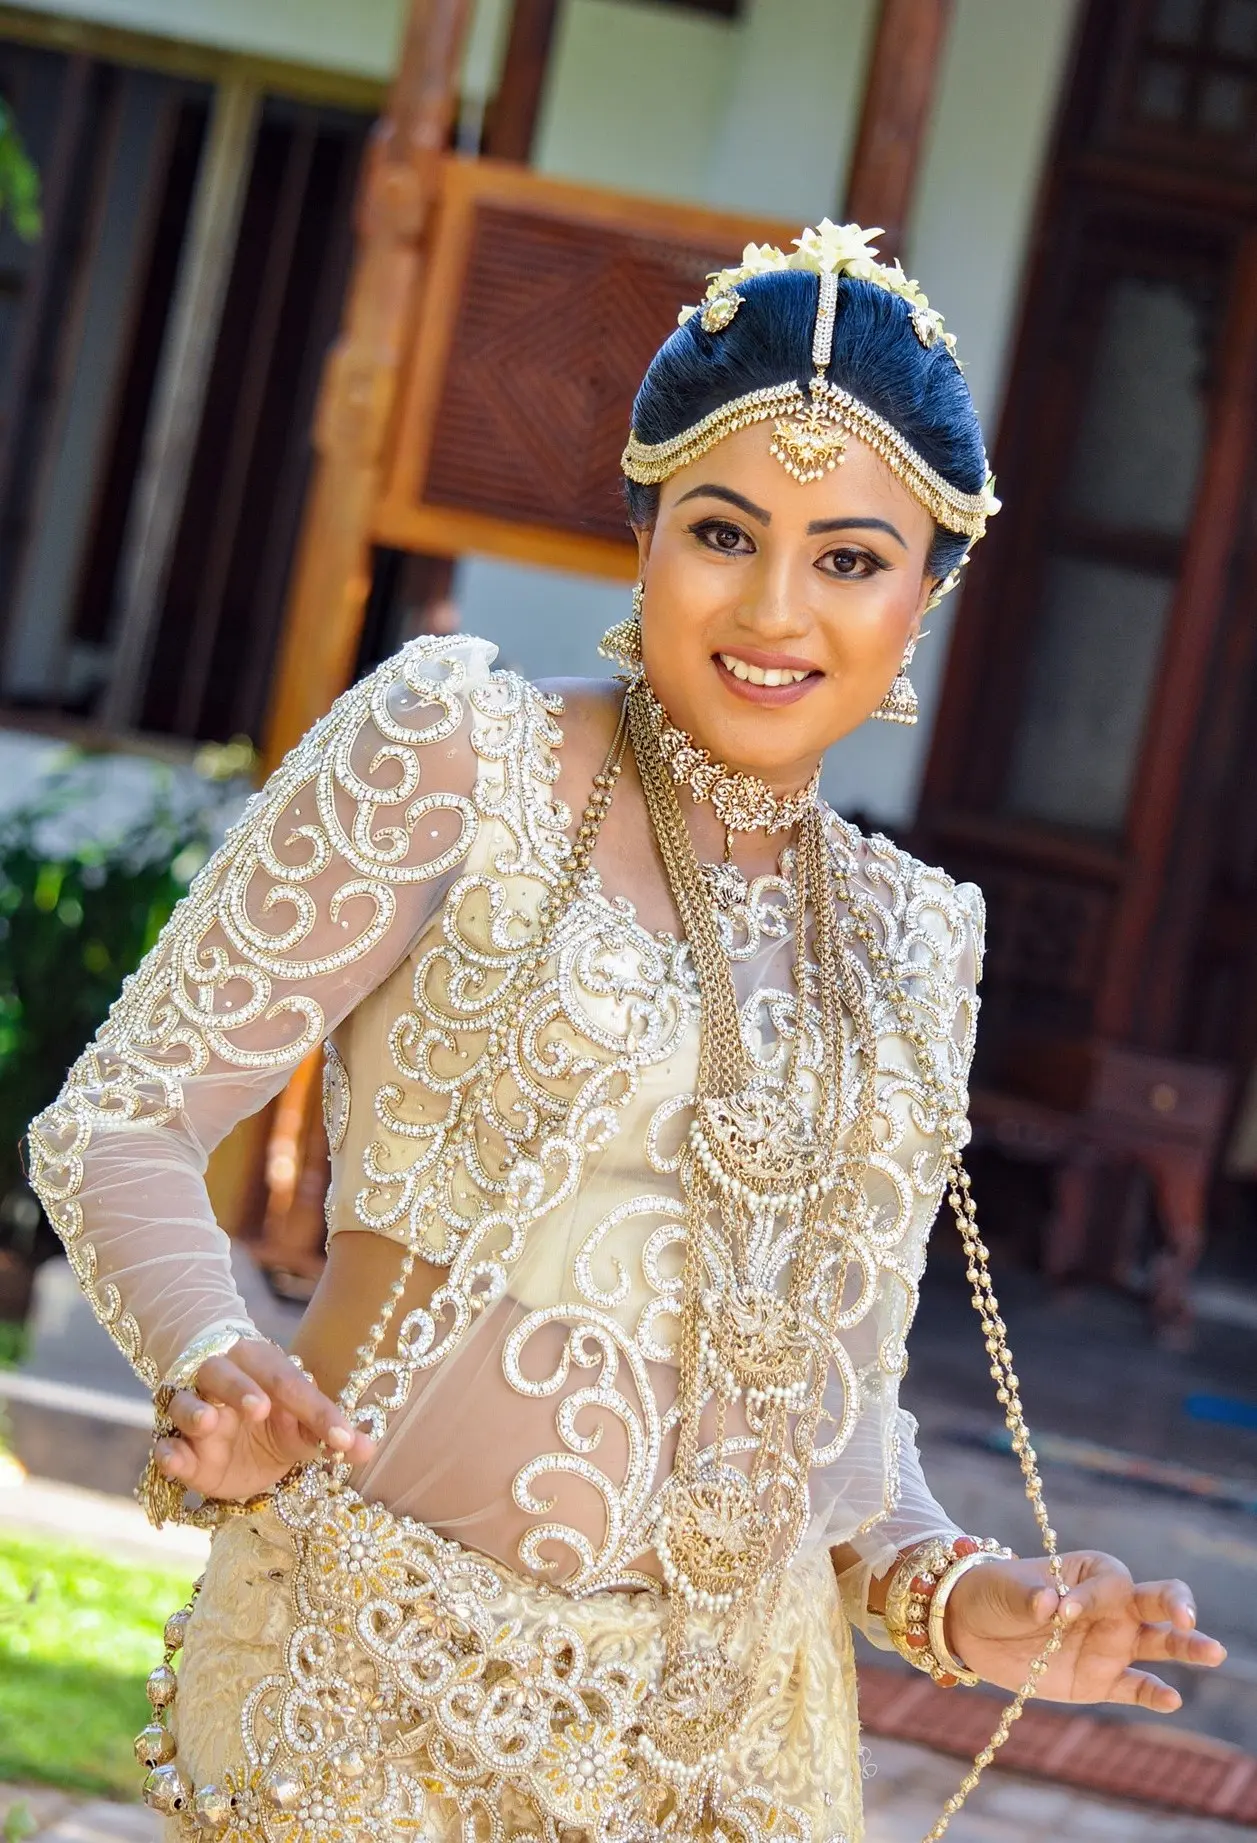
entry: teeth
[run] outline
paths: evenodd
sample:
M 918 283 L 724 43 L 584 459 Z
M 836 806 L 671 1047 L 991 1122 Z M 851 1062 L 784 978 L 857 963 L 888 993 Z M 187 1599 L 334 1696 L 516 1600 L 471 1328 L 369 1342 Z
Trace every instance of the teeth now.
M 732 655 L 720 654 L 719 658 L 728 671 L 740 680 L 763 686 L 775 687 L 799 683 L 809 677 L 810 673 L 804 670 L 770 668 L 762 669 Z

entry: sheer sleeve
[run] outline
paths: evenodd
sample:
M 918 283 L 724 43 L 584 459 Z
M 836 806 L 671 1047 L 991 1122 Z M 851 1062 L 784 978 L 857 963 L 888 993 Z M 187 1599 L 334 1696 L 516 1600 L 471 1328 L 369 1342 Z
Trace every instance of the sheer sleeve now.
M 891 1649 L 882 1618 L 867 1611 L 871 1579 L 883 1579 L 903 1552 L 935 1536 L 952 1541 L 963 1533 L 929 1489 L 918 1448 L 916 1420 L 895 1401 L 889 1427 L 888 1460 L 881 1421 L 866 1413 L 857 1424 L 843 1459 L 853 1479 L 887 1477 L 886 1512 L 862 1528 L 848 1544 L 859 1559 L 838 1578 L 849 1620 L 878 1648 Z M 986 913 L 981 892 L 974 884 L 962 884 L 953 890 L 961 946 L 951 979 L 950 1030 L 946 1039 L 950 1078 L 967 1113 L 967 1085 L 974 1050 Z M 917 1271 L 924 1267 L 925 1247 L 922 1241 Z
M 146 1384 L 156 1386 L 189 1350 L 219 1330 L 253 1331 L 231 1275 L 228 1239 L 214 1220 L 204 1181 L 208 1155 L 233 1126 L 277 1094 L 299 1062 L 395 968 L 435 911 L 476 836 L 476 760 L 464 696 L 468 686 L 487 678 L 495 649 L 480 641 L 425 638 L 413 643 L 338 700 L 276 771 L 196 879 L 52 1105 L 32 1124 L 29 1136 L 30 1178 L 96 1313 Z

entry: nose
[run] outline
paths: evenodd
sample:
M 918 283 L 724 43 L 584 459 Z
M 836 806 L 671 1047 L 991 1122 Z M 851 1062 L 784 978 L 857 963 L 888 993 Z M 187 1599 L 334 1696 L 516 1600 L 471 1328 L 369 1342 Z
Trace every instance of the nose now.
M 798 637 L 809 630 L 811 624 L 807 609 L 807 585 L 793 559 L 784 549 L 777 554 L 761 553 L 760 566 L 749 583 L 750 593 L 739 612 L 746 628 L 760 640 L 779 642 L 789 637 Z

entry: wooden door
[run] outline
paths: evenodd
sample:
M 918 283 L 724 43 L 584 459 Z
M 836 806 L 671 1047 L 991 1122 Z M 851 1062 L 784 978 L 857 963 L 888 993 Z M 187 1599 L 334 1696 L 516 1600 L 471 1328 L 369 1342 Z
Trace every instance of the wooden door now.
M 1039 224 L 996 463 L 1005 510 L 975 562 L 959 617 L 923 794 L 922 846 L 986 888 L 991 919 L 979 1079 L 997 1119 L 1002 1092 L 1052 1100 L 1065 1174 L 1105 1151 L 1157 1165 L 1159 1138 L 1180 1131 L 1191 1183 L 1164 1182 L 1178 1213 L 1179 1291 L 1204 1229 L 1203 1179 L 1225 1140 L 1227 1092 L 1239 1093 L 1257 1042 L 1257 960 L 1248 946 L 1257 918 L 1257 866 L 1241 809 L 1255 768 L 1249 724 L 1257 707 L 1257 573 L 1251 528 L 1257 425 L 1257 0 L 1095 0 L 1084 15 Z M 1104 1067 L 1130 1086 L 1120 1109 L 1078 1074 Z M 1079 1203 L 1069 1235 L 1082 1235 Z

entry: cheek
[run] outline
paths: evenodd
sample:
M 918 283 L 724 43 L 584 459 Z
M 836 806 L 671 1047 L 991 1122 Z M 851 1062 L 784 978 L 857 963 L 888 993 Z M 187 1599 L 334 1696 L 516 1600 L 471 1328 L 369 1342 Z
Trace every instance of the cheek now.
M 919 598 L 910 582 L 899 571 L 892 576 L 877 577 L 858 588 L 831 592 L 821 621 L 833 655 L 848 672 L 881 674 L 888 662 L 897 662 L 905 647 Z

